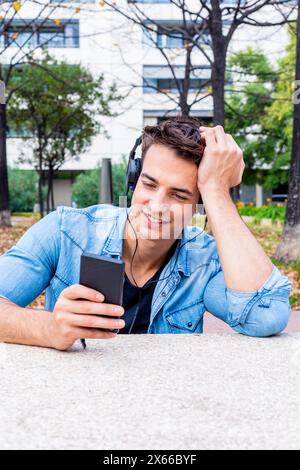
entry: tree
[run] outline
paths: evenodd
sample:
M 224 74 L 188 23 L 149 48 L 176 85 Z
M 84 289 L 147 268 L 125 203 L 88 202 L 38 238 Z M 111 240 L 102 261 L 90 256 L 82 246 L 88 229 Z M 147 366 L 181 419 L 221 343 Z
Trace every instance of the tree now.
M 181 35 L 184 40 L 184 76 L 182 84 L 176 76 L 176 70 L 170 58 L 170 52 L 164 47 L 156 46 L 163 56 L 166 64 L 169 67 L 177 87 L 178 95 L 177 102 L 183 115 L 187 115 L 192 108 L 188 105 L 188 98 L 190 94 L 190 84 L 192 75 L 203 68 L 203 62 L 196 57 L 196 61 L 192 63 L 192 55 L 196 50 L 200 51 L 206 63 L 210 67 L 211 73 L 210 81 L 211 91 L 203 96 L 201 88 L 192 103 L 193 105 L 211 94 L 213 98 L 213 120 L 215 125 L 225 125 L 225 106 L 226 66 L 228 49 L 232 39 L 238 28 L 244 25 L 256 27 L 264 27 L 281 26 L 289 22 L 295 10 L 294 2 L 287 0 L 238 0 L 229 4 L 220 0 L 200 0 L 196 3 L 185 0 L 169 0 L 174 8 L 173 17 L 181 19 L 167 26 L 148 15 L 148 5 L 144 6 L 133 0 L 126 7 L 122 7 L 110 0 L 104 0 L 105 4 L 140 27 L 145 32 L 150 32 L 153 27 L 158 28 L 167 37 L 175 37 Z M 239 186 L 231 189 L 231 194 L 234 200 L 239 199 Z M 260 19 L 263 12 L 268 13 L 268 20 Z M 272 19 L 272 14 L 276 14 L 276 19 Z
M 28 61 L 35 51 L 47 46 L 60 32 L 62 27 L 66 27 L 80 10 L 78 7 L 68 7 L 68 19 L 63 21 L 55 17 L 60 5 L 50 2 L 34 2 L 34 18 L 27 20 L 22 17 L 22 3 L 18 0 L 11 2 L 1 2 L 0 19 L 0 83 L 10 88 L 5 101 L 0 103 L 0 226 L 11 226 L 8 181 L 7 156 L 7 147 L 6 145 L 8 125 L 6 112 L 7 106 L 15 90 L 10 86 L 10 82 L 13 71 Z M 48 38 L 41 43 L 34 40 L 39 31 L 45 26 L 51 26 L 55 25 L 53 32 Z
M 34 66 L 30 63 L 15 71 L 11 80 L 11 84 L 15 91 L 9 106 L 9 114 L 10 122 L 19 133 L 25 133 L 29 137 L 23 137 L 29 144 L 33 154 L 29 157 L 23 154 L 22 161 L 32 164 L 39 174 L 39 197 L 42 216 L 43 214 L 43 199 L 42 188 L 45 176 L 47 179 L 47 212 L 54 209 L 53 179 L 54 173 L 67 161 L 73 158 L 77 158 L 90 145 L 92 137 L 101 131 L 105 132 L 96 116 L 112 116 L 111 107 L 112 103 L 122 98 L 117 94 L 115 84 L 111 85 L 104 94 L 103 87 L 104 76 L 102 74 L 95 80 L 88 71 L 79 65 L 72 65 L 60 62 L 47 54 L 41 60 L 35 61 Z M 19 82 L 23 85 L 18 87 Z
M 182 114 L 186 114 L 187 104 L 186 100 L 189 90 L 189 85 L 192 75 L 203 66 L 197 57 L 192 61 L 192 54 L 198 48 L 211 70 L 211 76 L 210 80 L 214 109 L 214 123 L 224 126 L 225 118 L 225 96 L 224 98 L 227 54 L 229 45 L 238 28 L 244 25 L 256 27 L 265 27 L 280 26 L 289 22 L 295 10 L 294 2 L 287 0 L 238 0 L 229 4 L 218 0 L 200 0 L 197 4 L 193 4 L 187 0 L 169 0 L 174 8 L 173 17 L 179 19 L 168 24 L 155 19 L 148 14 L 150 8 L 132 0 L 128 6 L 123 7 L 109 0 L 104 0 L 105 4 L 140 27 L 164 57 L 165 63 L 170 69 L 178 90 L 180 107 Z M 160 45 L 155 37 L 153 39 L 153 29 L 160 29 L 160 34 L 170 38 L 182 38 L 182 43 L 179 47 L 184 55 L 185 70 L 183 84 L 178 81 L 171 58 L 173 52 L 167 44 Z M 268 12 L 268 20 L 260 19 L 261 13 Z M 276 18 L 270 19 L 274 13 Z
M 267 163 L 269 171 L 256 173 L 257 182 L 270 189 L 281 184 L 288 184 L 288 174 L 286 170 L 290 165 L 292 145 L 293 123 L 293 108 L 291 99 L 296 59 L 296 29 L 291 23 L 290 28 L 290 41 L 286 49 L 286 54 L 278 60 L 276 65 L 270 64 L 263 51 L 248 49 L 232 56 L 229 61 L 231 73 L 235 75 L 234 93 L 226 100 L 226 127 L 237 139 L 243 148 L 247 169 L 257 169 Z
M 269 158 L 264 160 L 273 164 L 266 178 L 266 186 L 269 187 L 280 184 L 288 184 L 288 171 L 283 172 L 279 172 L 278 169 L 284 168 L 286 169 L 290 167 L 291 161 L 293 126 L 293 105 L 291 97 L 293 93 L 293 87 L 295 75 L 296 57 L 296 24 L 290 24 L 290 40 L 286 50 L 286 54 L 278 61 L 277 77 L 272 95 L 272 103 L 267 112 L 262 124 L 265 133 L 269 135 L 268 143 L 269 151 Z
M 258 49 L 247 48 L 247 49 L 233 55 L 229 58 L 229 68 L 233 83 L 233 93 L 226 99 L 226 117 L 225 126 L 227 131 L 233 135 L 243 150 L 246 167 L 244 181 L 250 184 L 259 183 L 268 188 L 272 188 L 284 174 L 280 168 L 284 163 L 280 160 L 282 148 L 279 144 L 283 138 L 283 129 L 272 122 L 272 127 L 267 125 L 268 117 L 273 115 L 272 108 L 275 104 L 281 106 L 283 101 L 276 101 L 276 87 L 281 71 L 277 71 L 262 51 Z M 265 163 L 273 165 L 268 173 L 258 170 Z M 273 164 L 279 157 L 280 161 L 278 165 Z M 255 170 L 255 178 L 253 175 Z
M 299 229 L 300 221 L 300 118 L 299 108 L 300 62 L 300 21 L 298 12 L 298 23 L 290 25 L 290 40 L 285 55 L 278 61 L 278 65 L 275 70 L 271 70 L 266 57 L 259 51 L 245 51 L 232 57 L 230 63 L 238 67 L 247 80 L 253 79 L 241 89 L 241 95 L 233 95 L 227 103 L 228 107 L 227 117 L 228 121 L 227 127 L 234 130 L 244 147 L 247 164 L 260 164 L 267 163 L 271 166 L 266 175 L 260 181 L 268 189 L 280 184 L 288 183 L 288 195 L 286 215 L 282 238 L 274 257 L 284 262 L 299 261 L 300 257 Z M 296 86 L 294 95 L 294 82 Z M 285 169 L 290 168 L 289 173 Z M 290 99 L 293 94 L 294 100 Z
M 298 0 L 298 12 L 296 36 L 296 57 L 295 80 L 296 93 L 294 95 L 293 133 L 292 144 L 291 163 L 289 175 L 289 182 L 288 197 L 286 215 L 282 239 L 275 254 L 276 258 L 287 262 L 300 260 L 300 101 L 299 96 L 300 76 L 300 0 Z

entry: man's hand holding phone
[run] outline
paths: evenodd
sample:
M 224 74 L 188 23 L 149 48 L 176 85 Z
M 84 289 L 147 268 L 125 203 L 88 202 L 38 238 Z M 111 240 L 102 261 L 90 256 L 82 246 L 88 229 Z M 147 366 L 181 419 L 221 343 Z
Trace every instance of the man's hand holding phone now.
M 100 339 L 108 339 L 117 336 L 117 334 L 109 331 L 104 331 L 101 329 L 110 329 L 112 330 L 124 328 L 125 324 L 124 320 L 116 318 L 124 315 L 124 308 L 118 305 L 105 303 L 105 299 L 103 294 L 95 290 L 79 284 L 75 284 L 62 291 L 56 303 L 53 313 L 53 328 L 51 332 L 51 339 L 54 349 L 65 350 L 72 346 L 75 341 L 81 338 Z

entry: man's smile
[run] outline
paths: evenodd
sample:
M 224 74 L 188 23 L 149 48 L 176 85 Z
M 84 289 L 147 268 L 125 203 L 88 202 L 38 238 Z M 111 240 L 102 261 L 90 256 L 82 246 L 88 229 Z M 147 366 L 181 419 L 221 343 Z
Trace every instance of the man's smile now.
M 160 226 L 166 224 L 170 222 L 169 220 L 158 219 L 153 217 L 150 215 L 146 213 L 142 212 L 142 214 L 143 214 L 150 225 L 155 225 Z

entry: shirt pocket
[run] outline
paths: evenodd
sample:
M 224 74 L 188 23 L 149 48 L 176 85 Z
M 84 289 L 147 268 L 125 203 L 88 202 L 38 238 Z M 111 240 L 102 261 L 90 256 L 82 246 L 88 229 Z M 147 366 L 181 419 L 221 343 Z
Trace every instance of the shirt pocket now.
M 199 302 L 184 306 L 179 309 L 168 312 L 165 315 L 169 328 L 172 333 L 193 333 L 198 332 L 202 333 L 203 329 L 203 316 L 205 309 L 203 300 Z

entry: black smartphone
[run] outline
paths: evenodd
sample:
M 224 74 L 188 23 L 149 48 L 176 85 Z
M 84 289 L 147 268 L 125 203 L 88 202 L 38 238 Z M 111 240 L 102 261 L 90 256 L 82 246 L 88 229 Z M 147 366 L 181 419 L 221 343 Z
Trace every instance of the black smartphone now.
M 122 306 L 123 300 L 123 289 L 125 273 L 125 264 L 123 260 L 114 259 L 109 257 L 88 253 L 83 253 L 81 256 L 80 273 L 80 285 L 97 290 L 105 296 L 104 302 L 110 304 L 114 304 Z M 119 329 L 99 329 L 103 331 L 110 331 L 115 333 L 119 333 Z M 114 318 L 110 317 L 106 316 L 106 318 Z

